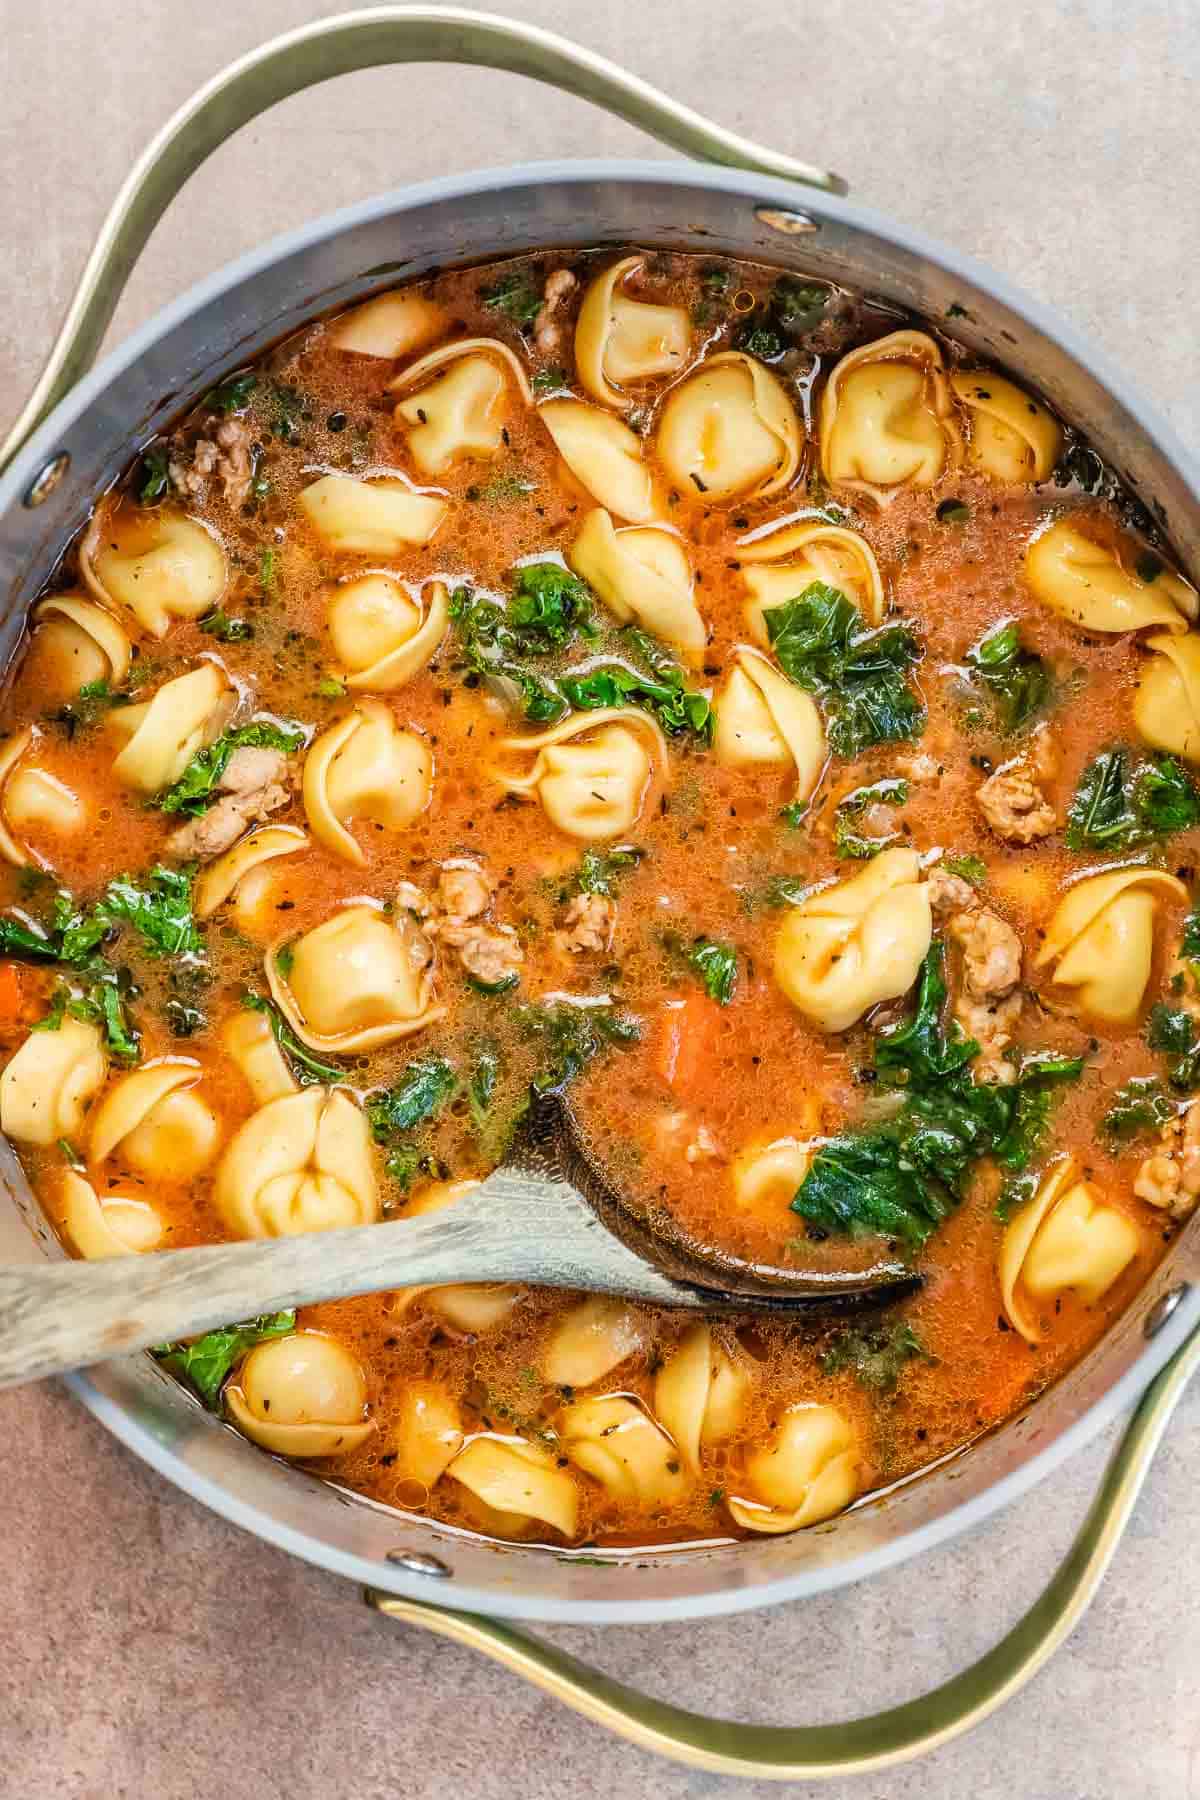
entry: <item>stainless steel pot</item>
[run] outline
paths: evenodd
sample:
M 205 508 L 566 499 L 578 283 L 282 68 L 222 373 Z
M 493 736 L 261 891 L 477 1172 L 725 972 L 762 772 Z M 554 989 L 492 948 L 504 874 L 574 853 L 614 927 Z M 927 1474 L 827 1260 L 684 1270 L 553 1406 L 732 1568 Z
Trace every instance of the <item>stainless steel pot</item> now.
M 971 348 L 1030 379 L 1148 502 L 1194 580 L 1200 573 L 1200 486 L 1186 454 L 1163 423 L 1067 325 L 979 265 L 837 196 L 838 178 L 733 137 L 591 54 L 539 30 L 459 9 L 386 7 L 323 21 L 278 39 L 219 75 L 165 127 L 130 176 L 105 225 L 45 374 L 0 459 L 0 563 L 7 599 L 0 625 L 0 660 L 11 658 L 28 608 L 97 495 L 189 398 L 314 316 L 444 265 L 535 249 L 633 243 L 755 258 L 831 279 L 944 322 Z M 1167 1417 L 1200 1357 L 1197 1227 L 1179 1237 L 1152 1281 L 1087 1359 L 1034 1406 L 962 1455 L 821 1527 L 792 1536 L 695 1551 L 600 1555 L 493 1546 L 419 1518 L 397 1515 L 263 1454 L 205 1411 L 146 1357 L 120 1360 L 72 1381 L 73 1390 L 113 1433 L 185 1491 L 267 1540 L 362 1583 L 381 1610 L 475 1645 L 641 1744 L 713 1770 L 795 1779 L 882 1767 L 945 1741 L 992 1710 L 1039 1667 L 1086 1607 L 1116 1545 Z M 635 1694 L 500 1621 L 633 1622 L 704 1617 L 803 1597 L 868 1575 L 962 1531 L 1024 1491 L 1140 1397 L 1140 1403 L 1072 1553 L 1037 1606 L 987 1658 L 930 1697 L 850 1726 L 765 1728 L 708 1720 Z M 721 167 L 587 161 L 494 170 L 411 187 L 323 219 L 239 260 L 166 309 L 91 374 L 85 374 L 134 260 L 169 199 L 211 149 L 272 102 L 327 76 L 374 64 L 413 61 L 467 62 L 519 71 L 585 96 Z M 0 1255 L 13 1263 L 58 1254 L 9 1148 L 0 1143 Z

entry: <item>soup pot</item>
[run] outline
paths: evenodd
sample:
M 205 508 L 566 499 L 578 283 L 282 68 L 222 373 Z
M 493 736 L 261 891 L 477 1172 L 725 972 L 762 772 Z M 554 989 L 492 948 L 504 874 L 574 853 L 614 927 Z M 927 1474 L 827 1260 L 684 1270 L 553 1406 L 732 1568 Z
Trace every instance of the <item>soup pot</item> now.
M 46 371 L 0 457 L 0 569 L 6 598 L 0 619 L 0 660 L 9 661 L 27 611 L 100 493 L 185 403 L 314 317 L 441 267 L 541 249 L 633 244 L 756 259 L 844 285 L 939 322 L 972 350 L 1035 384 L 1150 507 L 1191 579 L 1200 578 L 1200 483 L 1173 434 L 1071 328 L 980 265 L 842 197 L 839 179 L 725 132 L 608 63 L 550 34 L 507 20 L 450 8 L 383 7 L 321 21 L 275 40 L 218 75 L 168 123 L 131 173 L 101 233 Z M 587 1553 L 493 1544 L 427 1520 L 390 1511 L 263 1453 L 204 1409 L 144 1354 L 73 1377 L 72 1390 L 119 1439 L 190 1495 L 262 1538 L 363 1584 L 380 1610 L 480 1648 L 638 1743 L 711 1770 L 795 1779 L 882 1767 L 940 1743 L 987 1714 L 1039 1667 L 1085 1608 L 1115 1548 L 1168 1415 L 1200 1357 L 1200 1265 L 1196 1221 L 1177 1238 L 1146 1288 L 1088 1356 L 1031 1407 L 957 1456 L 819 1527 L 788 1536 L 678 1550 Z M 520 1632 L 509 1620 L 640 1623 L 705 1617 L 808 1596 L 866 1576 L 945 1540 L 1015 1498 L 1135 1401 L 1138 1406 L 1070 1556 L 1032 1612 L 982 1661 L 926 1699 L 841 1726 L 751 1727 L 701 1717 L 638 1695 Z M 335 214 L 242 257 L 160 313 L 90 374 L 86 373 L 134 260 L 168 201 L 214 146 L 275 101 L 324 78 L 378 63 L 467 62 L 523 73 L 592 100 L 713 166 L 601 160 L 513 167 L 425 182 Z M 14 1263 L 59 1254 L 9 1147 L 0 1143 L 0 1255 Z

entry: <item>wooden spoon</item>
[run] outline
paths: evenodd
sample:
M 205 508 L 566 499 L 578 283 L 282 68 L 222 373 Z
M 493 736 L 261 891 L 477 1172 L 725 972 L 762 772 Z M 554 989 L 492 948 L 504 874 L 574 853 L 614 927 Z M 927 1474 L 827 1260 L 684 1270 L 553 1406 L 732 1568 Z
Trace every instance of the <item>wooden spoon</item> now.
M 93 1261 L 65 1261 L 0 1269 L 0 1387 L 19 1384 L 281 1309 L 388 1289 L 479 1281 L 508 1281 L 610 1294 L 661 1306 L 713 1313 L 777 1313 L 893 1299 L 919 1282 L 909 1266 L 882 1259 L 861 1270 L 782 1268 L 748 1262 L 687 1240 L 665 1217 L 654 1217 L 612 1188 L 580 1142 L 570 1110 L 556 1094 L 533 1104 L 502 1166 L 452 1206 L 429 1215 L 334 1231 Z

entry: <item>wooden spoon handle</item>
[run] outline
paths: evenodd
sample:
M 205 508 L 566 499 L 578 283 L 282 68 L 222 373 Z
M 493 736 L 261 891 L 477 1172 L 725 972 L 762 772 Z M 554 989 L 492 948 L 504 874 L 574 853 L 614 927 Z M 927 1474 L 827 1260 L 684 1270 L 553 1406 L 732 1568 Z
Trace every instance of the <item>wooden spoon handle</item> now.
M 501 1170 L 450 1208 L 423 1217 L 307 1235 L 81 1262 L 67 1261 L 0 1269 L 0 1389 L 285 1308 L 386 1289 L 485 1280 L 585 1288 L 668 1305 L 698 1307 L 700 1297 L 652 1268 L 611 1236 L 573 1189 L 562 1182 Z

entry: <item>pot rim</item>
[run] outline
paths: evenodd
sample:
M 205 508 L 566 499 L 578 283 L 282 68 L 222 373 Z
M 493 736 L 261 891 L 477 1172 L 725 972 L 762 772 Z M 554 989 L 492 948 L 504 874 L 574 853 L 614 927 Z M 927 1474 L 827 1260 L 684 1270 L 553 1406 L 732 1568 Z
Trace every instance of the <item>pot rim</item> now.
M 134 330 L 64 397 L 29 438 L 0 479 L 0 512 L 20 504 L 37 470 L 102 391 L 162 337 L 281 258 L 313 247 L 352 227 L 423 206 L 501 193 L 531 183 L 575 184 L 582 189 L 601 181 L 723 191 L 758 207 L 765 204 L 877 236 L 986 292 L 1093 374 L 1195 493 L 1200 494 L 1200 466 L 1167 423 L 1112 363 L 1056 312 L 1029 297 L 987 265 L 869 207 L 770 176 L 698 164 L 628 159 L 575 159 L 497 166 L 404 186 L 329 213 L 252 248 L 199 281 Z M 66 1386 L 115 1437 L 174 1485 L 235 1525 L 304 1560 L 377 1589 L 470 1612 L 553 1623 L 644 1623 L 722 1616 L 814 1595 L 882 1572 L 975 1526 L 1032 1488 L 1127 1409 L 1200 1322 L 1200 1287 L 1186 1285 L 1179 1305 L 1126 1372 L 1049 1443 L 978 1493 L 934 1519 L 903 1531 L 894 1539 L 832 1566 L 813 1565 L 751 1588 L 733 1584 L 719 1592 L 660 1601 L 529 1599 L 451 1582 L 431 1584 L 428 1577 L 342 1550 L 274 1519 L 199 1468 L 185 1465 L 134 1411 L 105 1391 L 102 1379 L 80 1371 L 66 1378 Z

